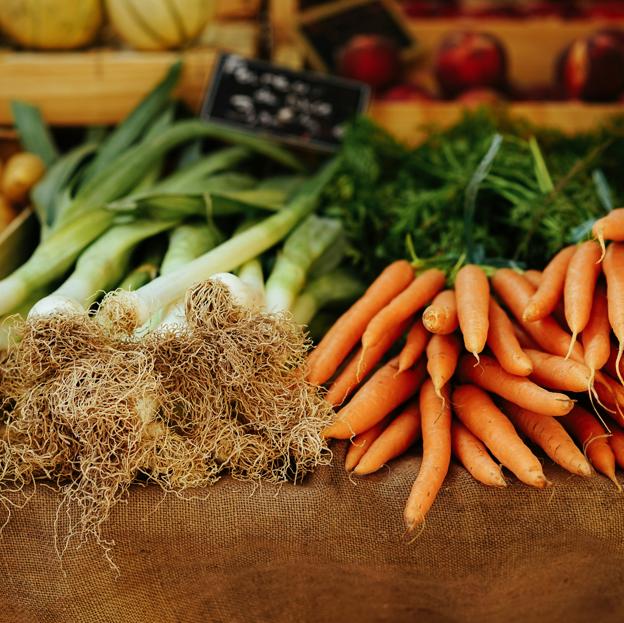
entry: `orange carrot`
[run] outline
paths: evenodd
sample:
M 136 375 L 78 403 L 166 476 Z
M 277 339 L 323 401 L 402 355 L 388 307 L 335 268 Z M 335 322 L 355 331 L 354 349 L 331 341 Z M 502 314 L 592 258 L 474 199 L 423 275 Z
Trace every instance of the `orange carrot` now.
M 536 321 L 528 322 L 523 319 L 523 312 L 534 290 L 533 286 L 521 275 L 510 269 L 499 269 L 492 278 L 492 286 L 507 307 L 516 318 L 520 325 L 543 350 L 550 353 L 565 356 L 569 349 L 571 338 L 570 334 L 563 330 L 550 315 Z M 583 361 L 583 351 L 580 344 L 575 343 L 571 354 L 571 358 L 578 361 Z
M 541 415 L 507 401 L 502 401 L 502 410 L 509 418 L 516 428 L 520 432 L 538 446 L 555 462 L 572 473 L 583 476 L 590 476 L 592 472 L 591 466 L 558 420 L 548 416 Z
M 464 425 L 478 438 L 483 442 L 497 459 L 517 476 L 521 481 L 534 487 L 543 488 L 549 484 L 542 470 L 541 463 L 519 437 L 511 422 L 496 406 L 487 393 L 473 385 L 463 385 L 456 388 L 453 394 L 453 403 L 455 412 Z
M 624 384 L 624 378 L 620 369 L 620 363 L 624 349 L 624 243 L 614 242 L 608 246 L 603 263 L 603 269 L 607 283 L 607 292 L 608 312 L 609 322 L 618 341 L 618 352 L 616 360 L 616 369 L 620 382 Z
M 611 432 L 613 434 L 608 438 L 608 442 L 614 454 L 617 465 L 622 469 L 624 469 L 624 431 L 620 428 L 614 427 Z
M 514 334 L 519 343 L 522 348 L 530 348 L 539 349 L 539 345 L 530 337 L 526 331 L 515 322 L 512 321 L 513 328 Z
M 580 444 L 594 468 L 608 477 L 620 488 L 615 475 L 615 457 L 607 440 L 607 434 L 596 418 L 580 406 L 575 406 L 572 412 L 563 418 L 563 422 Z
M 371 445 L 380 435 L 389 423 L 389 418 L 388 416 L 366 431 L 356 436 L 349 442 L 349 446 L 345 458 L 345 469 L 348 473 L 356 467 Z
M 435 268 L 427 270 L 420 275 L 405 289 L 380 310 L 369 322 L 362 336 L 362 345 L 365 350 L 374 346 L 382 339 L 389 326 L 404 321 L 428 303 L 444 285 L 445 277 L 443 272 Z
M 572 333 L 567 356 L 568 358 L 578 336 L 589 322 L 596 283 L 600 272 L 600 264 L 601 250 L 599 245 L 594 241 L 586 241 L 578 246 L 569 263 L 564 285 L 564 308 L 566 321 Z
M 605 251 L 605 240 L 620 241 L 624 241 L 624 208 L 619 208 L 613 210 L 606 215 L 595 222 L 592 228 L 592 233 L 597 239 L 603 251 L 603 258 Z
M 389 461 L 403 454 L 420 436 L 421 428 L 420 408 L 417 402 L 413 401 L 408 404 L 389 424 L 381 434 L 376 438 L 362 457 L 354 471 L 355 475 L 367 475 L 378 470 Z
M 423 325 L 421 319 L 417 319 L 413 324 L 407 335 L 405 344 L 399 356 L 399 373 L 413 366 L 423 353 L 430 338 L 430 334 Z
M 559 356 L 532 349 L 524 349 L 533 364 L 533 371 L 530 378 L 533 382 L 543 387 L 572 392 L 582 392 L 590 390 L 592 378 L 590 369 L 585 364 Z
M 361 337 L 372 318 L 413 281 L 414 275 L 411 265 L 406 260 L 399 260 L 387 266 L 358 301 L 337 320 L 308 358 L 307 365 L 307 376 L 309 381 L 317 386 L 326 382 L 334 373 Z
M 338 412 L 335 422 L 323 431 L 323 435 L 327 438 L 346 439 L 366 431 L 415 394 L 424 380 L 425 372 L 424 362 L 414 368 L 398 373 L 398 358 L 395 357 L 378 370 L 358 391 L 347 405 Z
M 423 324 L 429 332 L 439 334 L 448 334 L 454 332 L 458 325 L 457 308 L 455 293 L 454 290 L 447 289 L 437 294 L 430 305 L 424 310 L 422 320 Z
M 490 290 L 487 276 L 481 267 L 474 265 L 465 265 L 458 271 L 455 282 L 455 287 L 459 325 L 464 339 L 465 348 L 477 358 L 484 348 L 486 343 L 489 325 L 489 306 Z
M 458 339 L 454 334 L 448 335 L 437 335 L 433 334 L 426 349 L 427 359 L 427 370 L 432 380 L 436 394 L 441 397 L 441 390 L 452 377 L 455 371 L 461 350 L 461 346 Z
M 523 273 L 524 277 L 536 288 L 538 289 L 541 282 L 542 276 L 541 271 L 536 270 L 532 269 L 528 269 Z
M 545 318 L 551 314 L 555 309 L 563 293 L 565 278 L 569 262 L 576 249 L 576 246 L 569 246 L 558 252 L 550 261 L 544 270 L 537 289 L 529 298 L 522 313 L 522 317 L 525 321 L 530 322 Z
M 590 319 L 582 334 L 582 342 L 584 350 L 584 359 L 586 364 L 590 370 L 592 383 L 596 372 L 605 366 L 609 359 L 611 350 L 610 335 L 611 330 L 608 315 L 606 292 L 600 283 L 595 289 Z
M 459 368 L 459 377 L 464 382 L 468 381 L 521 406 L 549 416 L 560 416 L 569 412 L 574 405 L 573 401 L 564 394 L 551 392 L 539 386 L 527 378 L 510 374 L 503 369 L 496 360 L 488 356 L 482 356 L 480 365 L 475 365 L 471 358 L 465 355 L 460 359 Z
M 426 514 L 431 507 L 442 485 L 448 471 L 451 455 L 451 414 L 448 387 L 444 387 L 441 398 L 436 393 L 431 380 L 426 380 L 420 393 L 420 405 L 423 447 L 423 458 L 418 475 L 412 487 L 405 506 L 404 518 L 407 529 L 411 531 L 419 524 L 423 522 Z
M 611 344 L 609 358 L 607 362 L 604 367 L 604 369 L 612 378 L 616 379 L 620 377 L 620 375 L 624 373 L 624 362 L 622 361 L 617 365 L 618 351 L 618 346 Z
M 483 443 L 476 437 L 458 420 L 453 420 L 451 429 L 452 453 L 476 480 L 488 486 L 506 487 L 507 484 L 498 465 L 491 457 Z
M 522 349 L 514 331 L 513 324 L 504 311 L 493 298 L 490 298 L 489 325 L 487 344 L 504 370 L 512 374 L 523 376 L 529 375 L 532 370 L 532 363 Z
M 364 354 L 361 347 L 354 353 L 345 366 L 339 373 L 332 383 L 327 392 L 325 399 L 334 407 L 341 405 L 360 383 L 374 368 L 392 346 L 400 337 L 408 326 L 408 320 L 389 328 L 381 341 L 375 347 L 368 349 Z

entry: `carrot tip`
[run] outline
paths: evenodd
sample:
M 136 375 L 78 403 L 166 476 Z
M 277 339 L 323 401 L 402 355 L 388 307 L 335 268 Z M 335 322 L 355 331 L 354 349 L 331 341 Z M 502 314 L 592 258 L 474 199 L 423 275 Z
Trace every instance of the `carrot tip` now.
M 476 360 L 474 367 L 477 367 L 480 363 L 480 359 L 479 355 L 476 351 L 472 351 L 472 353 Z
M 569 347 L 565 357 L 565 359 L 569 359 L 572 353 L 574 347 L 576 343 L 578 333 L 577 331 L 573 331 L 570 341 Z

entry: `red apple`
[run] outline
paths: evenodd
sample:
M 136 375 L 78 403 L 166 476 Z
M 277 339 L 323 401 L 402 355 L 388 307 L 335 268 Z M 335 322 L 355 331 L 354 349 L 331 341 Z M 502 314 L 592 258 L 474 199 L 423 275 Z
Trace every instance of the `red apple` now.
M 381 36 L 373 35 L 358 35 L 351 38 L 339 52 L 337 62 L 338 72 L 342 75 L 349 78 L 367 83 L 373 88 L 377 89 L 385 87 L 395 82 L 400 75 L 401 63 L 398 49 L 394 42 Z
M 381 99 L 385 101 L 430 101 L 434 98 L 428 91 L 421 86 L 409 83 L 395 85 L 383 93 Z
M 624 90 L 624 32 L 606 29 L 598 32 L 586 38 L 575 40 L 565 49 L 558 60 L 556 67 L 556 73 L 557 83 L 564 96 L 570 99 L 580 99 L 588 101 L 608 101 L 615 100 Z
M 438 50 L 435 66 L 435 74 L 441 90 L 445 96 L 453 98 L 468 89 L 479 88 L 487 88 L 505 90 L 507 83 L 507 60 L 505 51 L 499 40 L 494 36 L 487 33 L 464 31 L 458 31 L 449 34 L 444 38 Z

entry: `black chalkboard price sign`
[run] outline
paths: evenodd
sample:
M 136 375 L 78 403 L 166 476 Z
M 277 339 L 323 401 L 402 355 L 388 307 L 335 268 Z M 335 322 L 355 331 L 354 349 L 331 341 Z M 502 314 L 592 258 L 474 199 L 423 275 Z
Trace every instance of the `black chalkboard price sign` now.
M 225 124 L 240 130 L 266 135 L 280 141 L 325 151 L 335 151 L 340 144 L 346 124 L 366 109 L 370 93 L 367 86 L 358 82 L 315 73 L 294 71 L 277 66 L 268 62 L 245 58 L 232 54 L 221 54 L 202 106 L 201 116 L 208 120 Z

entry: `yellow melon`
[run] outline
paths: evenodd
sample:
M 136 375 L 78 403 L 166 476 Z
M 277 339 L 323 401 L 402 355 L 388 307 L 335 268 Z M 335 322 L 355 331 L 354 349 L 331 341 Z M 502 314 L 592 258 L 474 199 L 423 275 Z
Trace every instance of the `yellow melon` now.
M 184 47 L 197 37 L 214 13 L 214 0 L 106 0 L 106 8 L 112 27 L 127 44 L 134 48 L 142 50 L 162 50 Z
M 0 0 L 0 27 L 13 41 L 27 48 L 42 49 L 70 49 L 82 47 L 93 41 L 102 22 L 102 8 L 100 0 L 82 0 L 78 1 L 60 0 Z

